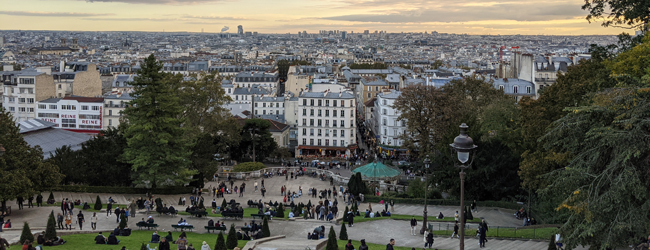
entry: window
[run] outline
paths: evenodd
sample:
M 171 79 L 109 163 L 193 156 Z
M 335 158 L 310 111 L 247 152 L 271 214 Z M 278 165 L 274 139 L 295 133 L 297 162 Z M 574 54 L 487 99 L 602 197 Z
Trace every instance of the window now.
M 308 110 L 304 109 L 303 110 L 303 114 L 301 115 L 306 116 L 307 114 L 306 110 L 307 111 Z
M 306 145 L 307 143 L 306 142 L 306 138 L 303 138 L 302 145 Z
M 321 146 L 322 144 L 322 140 L 320 139 L 317 140 L 318 144 L 316 145 Z
M 314 116 L 314 109 L 311 109 L 310 112 L 310 116 Z
M 18 98 L 18 102 L 21 103 L 25 103 L 25 98 Z
M 387 110 L 386 109 L 382 109 L 382 114 L 385 115 L 387 114 Z
M 504 89 L 504 85 L 499 85 L 499 89 L 503 91 Z
M 263 103 L 263 107 L 266 107 L 267 106 L 266 103 Z
M 258 107 L 258 103 L 255 103 L 254 107 Z
M 393 136 L 397 136 L 398 134 L 397 133 L 397 129 L 393 129 L 393 133 L 394 131 Z
M 367 96 L 369 98 L 371 98 L 371 93 L 368 93 Z
M 55 113 L 39 113 L 38 112 L 37 117 L 42 118 L 59 118 L 59 114 Z
M 39 104 L 38 107 L 40 109 L 47 109 L 47 105 L 41 104 Z
M 27 103 L 34 103 L 34 98 L 27 98 Z
M 303 106 L 306 106 L 307 104 L 307 100 L 305 99 L 303 99 Z
M 310 139 L 310 145 L 312 145 L 313 147 L 314 143 L 314 139 Z
M 513 93 L 516 93 L 514 94 L 518 93 L 518 86 L 516 85 L 514 86 L 513 87 Z
M 109 110 L 109 116 L 112 116 L 112 110 Z
M 314 126 L 314 119 L 310 119 L 310 126 Z
M 263 115 L 266 115 L 266 110 L 263 110 Z
M 62 126 L 60 127 L 69 128 L 76 128 L 76 119 L 62 119 Z
M 302 122 L 303 127 L 304 126 L 307 125 L 306 119 L 303 119 Z
M 337 141 L 335 140 L 331 141 L 333 142 L 333 146 L 337 146 Z
M 92 115 L 80 114 L 79 117 L 79 119 L 101 119 L 101 116 L 99 115 Z
M 532 88 L 529 86 L 526 87 L 527 93 L 527 94 L 531 94 L 532 92 Z
M 333 120 L 333 127 L 336 127 L 337 125 L 337 121 L 335 120 Z
M 346 106 L 344 105 L 345 101 L 343 100 L 342 99 L 340 104 L 342 104 L 340 106 L 342 107 Z
M 333 131 L 333 137 L 337 137 L 337 131 L 335 128 Z
M 321 136 L 322 136 L 322 130 L 320 129 L 318 129 L 318 134 L 316 135 Z
M 81 110 L 88 110 L 88 106 L 83 105 L 82 107 L 81 105 Z
M 329 102 L 331 101 L 327 100 L 325 102 L 325 106 L 329 107 Z
M 384 105 L 386 105 L 386 100 L 383 100 L 382 103 Z
M 340 113 L 341 117 L 344 117 L 345 115 L 345 111 L 343 110 L 342 109 Z
M 328 128 L 329 126 L 329 120 L 325 120 L 325 123 Z
M 303 136 L 307 135 L 306 134 L 306 130 L 307 132 L 306 128 L 303 128 L 302 133 Z
M 329 110 L 325 110 L 325 116 L 328 117 L 329 117 Z
M 342 119 L 341 122 L 340 127 L 346 127 L 344 126 L 344 122 Z
M 372 91 L 372 87 L 370 86 L 368 86 L 368 91 Z
M 310 106 L 314 106 L 314 100 L 312 99 L 310 99 Z
M 384 127 L 387 123 L 387 121 L 385 117 L 383 120 L 382 118 L 382 125 L 384 125 Z
M 318 115 L 319 117 L 322 116 L 322 110 L 319 109 L 318 111 Z
M 337 117 L 337 110 L 333 110 L 332 113 L 333 113 L 333 117 Z
M 57 109 L 57 105 L 49 105 L 49 109 L 57 110 L 55 109 Z
M 15 107 L 9 107 L 9 109 L 11 112 L 15 112 Z
M 329 146 L 329 139 L 325 139 L 325 146 Z
M 343 137 L 345 136 L 345 130 L 341 130 L 340 133 L 341 131 L 340 136 Z
M 318 106 L 322 106 L 322 100 L 318 100 Z
M 112 119 L 108 119 L 109 124 L 107 125 L 112 126 Z
M 340 146 L 344 146 L 344 140 L 340 140 Z
M 58 89 L 62 89 L 62 85 L 60 83 L 58 86 Z M 118 83 L 119 83 L 119 82 L 118 81 Z
M 320 119 L 318 119 L 318 126 L 322 126 L 322 120 Z
M 310 129 L 310 136 L 313 136 L 314 134 L 314 129 Z
M 333 106 L 336 107 L 337 107 L 337 102 L 335 101 L 333 101 Z

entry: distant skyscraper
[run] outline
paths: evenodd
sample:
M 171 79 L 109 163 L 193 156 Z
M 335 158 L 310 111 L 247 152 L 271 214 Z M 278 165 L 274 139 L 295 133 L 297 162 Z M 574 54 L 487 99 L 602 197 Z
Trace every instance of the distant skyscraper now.
M 238 33 L 239 35 L 243 35 L 244 33 L 243 27 L 242 25 L 238 25 Z
M 369 34 L 369 30 L 364 30 L 364 35 L 368 35 Z
M 345 31 L 341 31 L 341 35 L 343 40 L 347 39 L 346 38 L 346 36 L 347 32 Z

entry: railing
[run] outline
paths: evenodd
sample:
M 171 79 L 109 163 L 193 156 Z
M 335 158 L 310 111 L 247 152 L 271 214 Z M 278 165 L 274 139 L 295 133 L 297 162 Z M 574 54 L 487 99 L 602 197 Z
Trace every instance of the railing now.
M 225 178 L 229 176 L 233 178 L 238 179 L 258 178 L 263 177 L 265 172 L 275 173 L 279 170 L 281 171 L 285 170 L 290 171 L 295 171 L 299 169 L 303 169 L 303 167 L 268 167 L 267 168 L 255 171 L 245 172 L 222 172 L 217 174 L 221 178 Z M 321 177 L 324 173 L 327 178 L 333 177 L 334 183 L 347 184 L 350 178 L 338 175 L 333 172 L 329 170 L 322 169 L 318 169 L 311 167 L 306 167 L 305 177 L 310 177 L 314 173 Z
M 538 226 L 516 227 L 510 227 L 492 226 L 488 225 L 487 237 L 510 238 L 542 239 L 547 239 L 556 232 L 555 228 L 545 225 L 542 227 Z M 437 225 L 429 223 L 427 227 L 437 235 L 447 235 L 451 236 L 454 230 L 454 223 L 437 223 Z M 465 237 L 476 237 L 479 224 L 469 223 L 465 225 Z

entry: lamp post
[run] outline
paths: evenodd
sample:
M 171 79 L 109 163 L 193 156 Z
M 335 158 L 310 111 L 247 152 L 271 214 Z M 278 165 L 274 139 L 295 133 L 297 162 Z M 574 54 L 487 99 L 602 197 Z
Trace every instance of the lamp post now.
M 253 162 L 256 162 L 255 147 L 255 134 L 252 132 L 256 132 L 256 129 L 250 128 L 249 129 L 250 133 L 251 132 L 252 141 L 253 151 Z
M 460 175 L 461 187 L 460 207 L 461 215 L 460 219 L 461 223 L 460 228 L 460 242 L 459 249 L 464 250 L 465 215 L 464 198 L 464 186 L 465 176 L 464 169 L 468 168 L 472 164 L 475 154 L 472 152 L 478 147 L 473 143 L 473 139 L 467 135 L 468 126 L 464 123 L 460 125 L 460 134 L 455 138 L 453 143 L 450 146 L 452 150 L 452 154 L 455 152 L 460 163 L 455 162 L 455 166 L 461 169 Z
M 420 231 L 420 234 L 424 234 L 427 229 L 427 212 L 428 214 L 427 207 L 427 201 L 428 181 L 428 177 L 426 182 L 425 180 L 425 191 L 424 204 L 423 219 L 423 223 L 422 227 Z M 428 154 L 423 162 L 425 167 L 424 177 L 425 176 L 426 178 L 426 175 L 430 166 L 430 162 Z

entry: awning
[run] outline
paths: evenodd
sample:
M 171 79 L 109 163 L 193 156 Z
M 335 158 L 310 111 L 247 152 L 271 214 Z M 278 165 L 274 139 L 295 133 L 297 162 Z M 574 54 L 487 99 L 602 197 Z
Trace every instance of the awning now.
M 298 149 L 309 149 L 316 150 L 320 149 L 325 150 L 338 150 L 343 151 L 347 149 L 346 147 L 341 147 L 323 146 L 313 146 L 302 145 L 298 146 Z
M 360 174 L 369 178 L 388 178 L 398 176 L 401 172 L 398 170 L 389 167 L 379 162 L 373 162 L 357 168 L 351 172 L 355 173 L 359 172 Z

